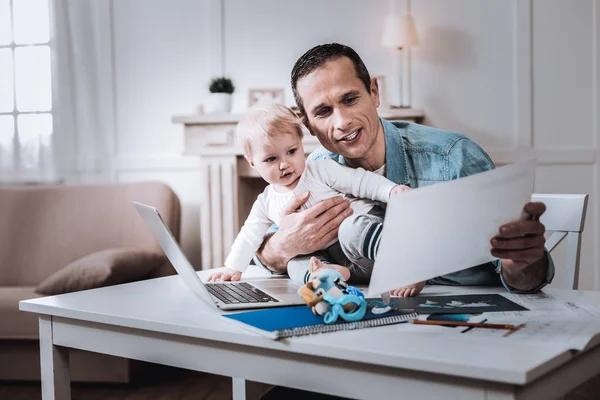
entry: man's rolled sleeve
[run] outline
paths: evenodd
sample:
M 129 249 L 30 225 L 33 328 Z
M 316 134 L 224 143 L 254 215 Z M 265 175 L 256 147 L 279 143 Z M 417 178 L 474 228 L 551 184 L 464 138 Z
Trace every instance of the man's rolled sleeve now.
M 501 281 L 503 285 L 509 292 L 519 294 L 528 294 L 535 293 L 539 291 L 547 285 L 551 283 L 554 277 L 555 273 L 555 267 L 551 256 L 546 249 L 545 253 L 548 260 L 548 266 L 545 280 L 541 284 L 534 288 L 530 290 L 520 290 L 513 287 L 508 284 L 505 280 L 501 272 L 502 264 L 500 260 L 494 260 L 493 262 L 496 266 L 496 271 L 498 272 Z

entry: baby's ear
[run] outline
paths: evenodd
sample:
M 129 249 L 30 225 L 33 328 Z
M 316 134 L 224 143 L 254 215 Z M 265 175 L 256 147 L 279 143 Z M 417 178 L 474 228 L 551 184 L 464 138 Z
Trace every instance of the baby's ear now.
M 246 155 L 244 157 L 252 168 L 256 167 L 255 166 L 255 165 L 253 161 L 253 160 Z

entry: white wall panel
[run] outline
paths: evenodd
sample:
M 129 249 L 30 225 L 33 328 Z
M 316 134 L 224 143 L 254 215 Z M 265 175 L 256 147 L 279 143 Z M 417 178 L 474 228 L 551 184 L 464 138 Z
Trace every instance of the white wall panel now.
M 208 71 L 209 61 L 206 57 L 205 25 L 203 17 L 207 10 L 207 1 L 185 0 L 162 1 L 158 0 L 113 0 L 115 95 L 117 129 L 116 154 L 145 153 L 180 153 L 183 147 L 182 128 L 171 123 L 172 114 L 194 113 L 208 90 Z
M 512 145 L 513 113 L 512 101 L 514 73 L 513 69 L 514 53 L 512 38 L 514 27 L 513 2 L 502 0 L 486 1 L 468 0 L 421 0 L 412 2 L 412 11 L 422 44 L 412 50 L 413 104 L 425 111 L 427 124 L 462 133 L 485 146 L 505 147 Z
M 594 0 L 579 0 L 575 3 L 559 0 L 533 0 L 533 39 L 534 139 L 535 147 L 591 146 L 597 133 L 593 129 L 593 115 L 596 111 L 593 107 L 594 43 Z

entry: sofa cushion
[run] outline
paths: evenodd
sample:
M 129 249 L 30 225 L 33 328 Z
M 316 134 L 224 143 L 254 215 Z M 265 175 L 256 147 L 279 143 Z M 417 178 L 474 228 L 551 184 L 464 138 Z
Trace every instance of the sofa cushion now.
M 148 277 L 156 268 L 165 263 L 166 258 L 163 254 L 138 248 L 124 247 L 99 251 L 83 257 L 67 265 L 40 283 L 35 290 L 40 295 L 54 295 L 130 282 Z
M 35 292 L 35 287 L 31 286 L 5 287 L 0 287 L 0 339 L 37 339 L 39 335 L 38 320 L 38 315 L 34 313 L 19 311 L 19 301 L 40 297 Z

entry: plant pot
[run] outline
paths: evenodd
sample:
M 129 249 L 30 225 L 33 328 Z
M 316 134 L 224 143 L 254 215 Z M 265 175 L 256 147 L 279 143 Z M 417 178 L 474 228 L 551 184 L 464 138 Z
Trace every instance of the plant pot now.
M 209 95 L 207 111 L 209 113 L 230 113 L 232 106 L 232 94 L 226 93 L 210 93 Z

